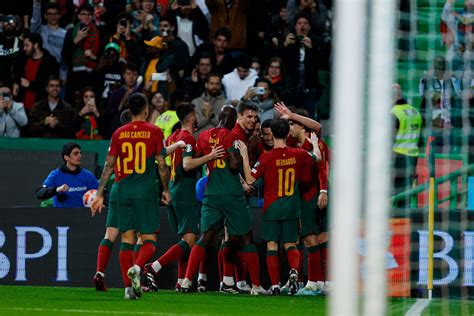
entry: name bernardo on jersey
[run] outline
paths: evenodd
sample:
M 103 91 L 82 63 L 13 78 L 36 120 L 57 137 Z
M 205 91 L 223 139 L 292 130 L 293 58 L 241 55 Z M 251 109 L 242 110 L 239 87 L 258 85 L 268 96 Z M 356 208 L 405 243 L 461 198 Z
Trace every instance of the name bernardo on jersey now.
M 296 164 L 296 158 L 294 157 L 287 159 L 277 159 L 276 162 L 276 166 L 285 166 L 292 165 Z
M 149 131 L 124 131 L 120 133 L 119 138 L 119 139 L 123 139 L 125 138 L 129 139 L 144 138 L 150 138 L 151 134 L 151 132 Z

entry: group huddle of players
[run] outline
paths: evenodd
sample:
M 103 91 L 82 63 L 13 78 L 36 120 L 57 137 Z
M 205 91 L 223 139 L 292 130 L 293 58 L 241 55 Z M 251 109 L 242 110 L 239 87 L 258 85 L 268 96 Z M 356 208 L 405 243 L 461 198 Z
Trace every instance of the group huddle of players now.
M 209 248 L 214 246 L 222 231 L 224 236 L 218 255 L 220 291 L 228 293 L 249 293 L 253 295 L 279 295 L 284 292 L 293 295 L 317 295 L 328 291 L 329 283 L 326 279 L 327 253 L 327 230 L 326 225 L 328 148 L 317 136 L 321 131 L 321 124 L 307 117 L 302 110 L 290 111 L 282 102 L 274 105 L 279 118 L 265 121 L 256 131 L 258 109 L 251 103 L 242 102 L 237 110 L 231 106 L 224 106 L 219 115 L 219 126 L 201 132 L 196 139 L 193 135 L 198 121 L 192 103 L 180 103 L 175 110 L 182 126 L 164 141 L 163 131 L 146 121 L 149 109 L 146 97 L 138 92 L 128 97 L 132 121 L 119 128 L 113 135 L 96 197 L 91 206 L 92 215 L 102 210 L 105 186 L 114 172 L 115 181 L 110 191 L 105 235 L 99 246 L 97 269 L 94 279 L 97 290 L 106 290 L 104 273 L 114 241 L 121 234 L 119 258 L 126 299 L 135 299 L 142 294 L 141 275 L 145 276 L 147 290 L 157 291 L 156 279 L 162 268 L 171 262 L 178 261 L 178 278 L 176 289 L 182 292 L 207 291 L 207 265 Z M 266 290 L 260 284 L 260 264 L 251 229 L 252 218 L 247 197 L 259 178 L 264 191 L 264 204 L 262 210 L 261 237 L 267 244 L 266 266 L 271 283 L 270 289 Z M 168 206 L 169 223 L 182 239 L 154 262 L 149 263 L 156 251 L 156 233 L 159 229 L 159 197 L 158 174 L 163 188 L 161 201 Z M 203 164 L 207 165 L 208 178 L 201 206 L 194 193 L 198 174 Z M 285 286 L 280 285 L 280 261 L 278 248 L 281 243 L 285 251 L 290 271 Z M 304 247 L 308 253 L 308 272 L 306 286 L 300 286 Z M 171 169 L 166 164 L 165 158 L 170 155 Z M 197 284 L 192 284 L 199 268 Z M 246 282 L 247 271 L 250 277 L 251 285 Z

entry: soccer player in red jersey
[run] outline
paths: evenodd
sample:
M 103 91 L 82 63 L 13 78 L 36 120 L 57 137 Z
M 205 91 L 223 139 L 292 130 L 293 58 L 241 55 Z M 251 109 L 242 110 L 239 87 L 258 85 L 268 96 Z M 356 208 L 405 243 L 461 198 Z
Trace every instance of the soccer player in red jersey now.
M 155 253 L 156 246 L 156 233 L 159 229 L 159 197 L 155 164 L 155 158 L 158 164 L 158 170 L 164 189 L 162 201 L 166 204 L 170 201 L 170 193 L 168 187 L 169 172 L 164 159 L 166 152 L 164 145 L 162 131 L 157 127 L 146 122 L 149 112 L 147 99 L 143 94 L 135 93 L 129 97 L 129 106 L 132 117 L 132 121 L 116 130 L 112 137 L 109 151 L 99 185 L 96 197 L 91 206 L 92 216 L 103 209 L 103 197 L 105 186 L 114 171 L 116 176 L 118 227 L 121 232 L 122 241 L 119 256 L 122 275 L 125 285 L 125 299 L 135 299 L 141 296 L 140 271 L 144 265 Z M 143 244 L 134 265 L 133 256 L 133 247 L 137 232 L 141 234 Z
M 327 185 L 328 181 L 326 164 L 327 152 L 327 147 L 322 140 L 318 140 L 318 145 L 322 158 L 316 165 L 307 166 L 306 170 L 300 184 L 301 208 L 302 213 L 301 220 L 300 245 L 304 245 L 308 252 L 308 281 L 305 287 L 299 290 L 297 295 L 316 295 L 325 290 L 325 278 L 324 271 L 322 267 L 323 255 L 327 253 L 326 249 L 327 241 L 326 215 L 327 197 Z M 310 124 L 307 111 L 303 109 L 296 109 L 294 113 L 281 106 L 279 108 L 281 114 L 291 118 L 291 126 L 290 133 L 295 140 L 297 146 L 308 151 L 313 151 L 313 145 L 306 140 L 312 130 L 302 123 Z M 317 134 L 319 134 L 322 128 L 319 128 Z M 302 256 L 299 264 L 302 266 Z M 324 256 L 324 262 L 326 262 L 326 256 Z M 317 126 L 313 122 L 313 126 Z M 299 252 L 301 256 L 303 252 Z
M 224 153 L 222 146 L 214 147 L 209 154 L 197 159 L 192 159 L 196 146 L 196 141 L 193 135 L 197 123 L 197 119 L 193 103 L 182 103 L 177 106 L 176 111 L 178 117 L 181 123 L 181 129 L 176 130 L 167 140 L 166 144 L 170 146 L 181 141 L 187 144 L 185 148 L 176 150 L 171 156 L 171 172 L 169 185 L 172 199 L 168 207 L 168 212 L 169 222 L 173 230 L 182 238 L 179 242 L 168 249 L 168 251 L 158 259 L 152 263 L 145 265 L 145 269 L 149 287 L 157 291 L 156 278 L 159 271 L 166 265 L 178 259 L 178 276 L 177 289 L 181 286 L 186 268 L 185 260 L 183 259 L 188 253 L 195 243 L 198 232 L 199 220 L 199 214 L 198 203 L 196 199 L 195 188 L 197 177 L 195 168 L 203 164 L 216 159 L 222 157 Z
M 246 181 L 251 184 L 263 175 L 264 181 L 264 203 L 262 221 L 262 238 L 267 241 L 267 267 L 272 285 L 272 293 L 276 295 L 280 294 L 279 263 L 277 255 L 278 243 L 282 242 L 286 250 L 290 268 L 289 279 L 290 294 L 295 294 L 298 290 L 298 269 L 299 254 L 296 248 L 298 236 L 300 209 L 299 183 L 306 165 L 312 165 L 321 158 L 317 143 L 317 136 L 313 136 L 312 141 L 315 145 L 313 153 L 309 153 L 301 149 L 287 147 L 286 142 L 290 129 L 288 121 L 284 119 L 276 119 L 271 124 L 271 128 L 274 139 L 274 149 L 262 155 L 251 170 L 246 147 L 243 142 L 239 142 L 239 149 L 243 158 L 244 172 Z
M 237 137 L 231 130 L 236 120 L 236 110 L 232 107 L 224 107 L 219 116 L 220 126 L 202 132 L 199 136 L 197 146 L 197 154 L 208 154 L 214 147 L 222 145 L 225 150 L 225 155 L 221 158 L 207 163 L 209 171 L 209 178 L 205 192 L 205 196 L 202 203 L 201 218 L 201 230 L 203 234 L 191 250 L 186 275 L 181 287 L 181 292 L 190 292 L 192 288 L 192 280 L 198 266 L 205 254 L 205 249 L 208 243 L 213 240 L 217 232 L 222 229 L 225 221 L 230 239 L 225 243 L 223 249 L 224 261 L 224 284 L 222 290 L 229 293 L 239 293 L 233 281 L 234 270 L 233 265 L 238 247 L 238 240 L 241 239 L 243 243 L 242 250 L 242 257 L 249 270 L 252 283 L 251 294 L 258 295 L 267 293 L 260 285 L 259 276 L 259 261 L 256 248 L 252 241 L 250 230 L 251 216 L 240 180 L 239 171 L 243 162 L 237 148 Z

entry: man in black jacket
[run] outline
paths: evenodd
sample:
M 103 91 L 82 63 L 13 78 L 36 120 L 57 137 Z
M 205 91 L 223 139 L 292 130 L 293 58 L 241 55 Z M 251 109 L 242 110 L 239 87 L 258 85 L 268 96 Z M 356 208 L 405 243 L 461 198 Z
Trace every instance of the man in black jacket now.
M 292 105 L 305 108 L 309 113 L 311 118 L 315 119 L 316 109 L 316 104 L 318 97 L 319 78 L 318 77 L 318 56 L 317 52 L 318 46 L 317 38 L 311 35 L 311 20 L 309 16 L 303 13 L 297 15 L 294 29 L 294 33 L 288 33 L 283 44 L 280 49 L 280 55 L 286 64 L 287 74 L 294 84 L 296 88 L 294 103 Z
M 50 76 L 59 76 L 59 65 L 57 61 L 47 50 L 43 49 L 43 41 L 41 35 L 34 33 L 29 33 L 24 36 L 23 49 L 24 53 L 19 56 L 17 61 L 14 66 L 14 85 L 13 92 L 23 103 L 26 110 L 29 111 L 35 102 L 46 98 L 47 94 L 45 87 L 45 83 Z

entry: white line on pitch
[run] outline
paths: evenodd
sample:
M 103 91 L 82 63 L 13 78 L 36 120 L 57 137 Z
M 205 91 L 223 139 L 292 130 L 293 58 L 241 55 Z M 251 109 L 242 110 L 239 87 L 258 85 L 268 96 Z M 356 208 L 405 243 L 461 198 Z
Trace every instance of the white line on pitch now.
M 405 316 L 417 316 L 421 315 L 422 311 L 428 306 L 430 300 L 428 299 L 417 299 L 415 303 L 416 304 L 413 304 L 411 308 L 406 312 Z
M 58 309 L 36 308 L 16 308 L 0 308 L 0 310 L 28 311 L 33 312 L 54 312 L 73 313 L 96 314 L 124 314 L 145 315 L 162 316 L 191 315 L 191 314 L 181 314 L 171 313 L 149 312 L 127 311 L 98 310 L 92 310 L 70 309 Z M 205 314 L 199 314 L 202 315 L 207 315 Z M 192 314 L 193 315 L 197 314 Z

